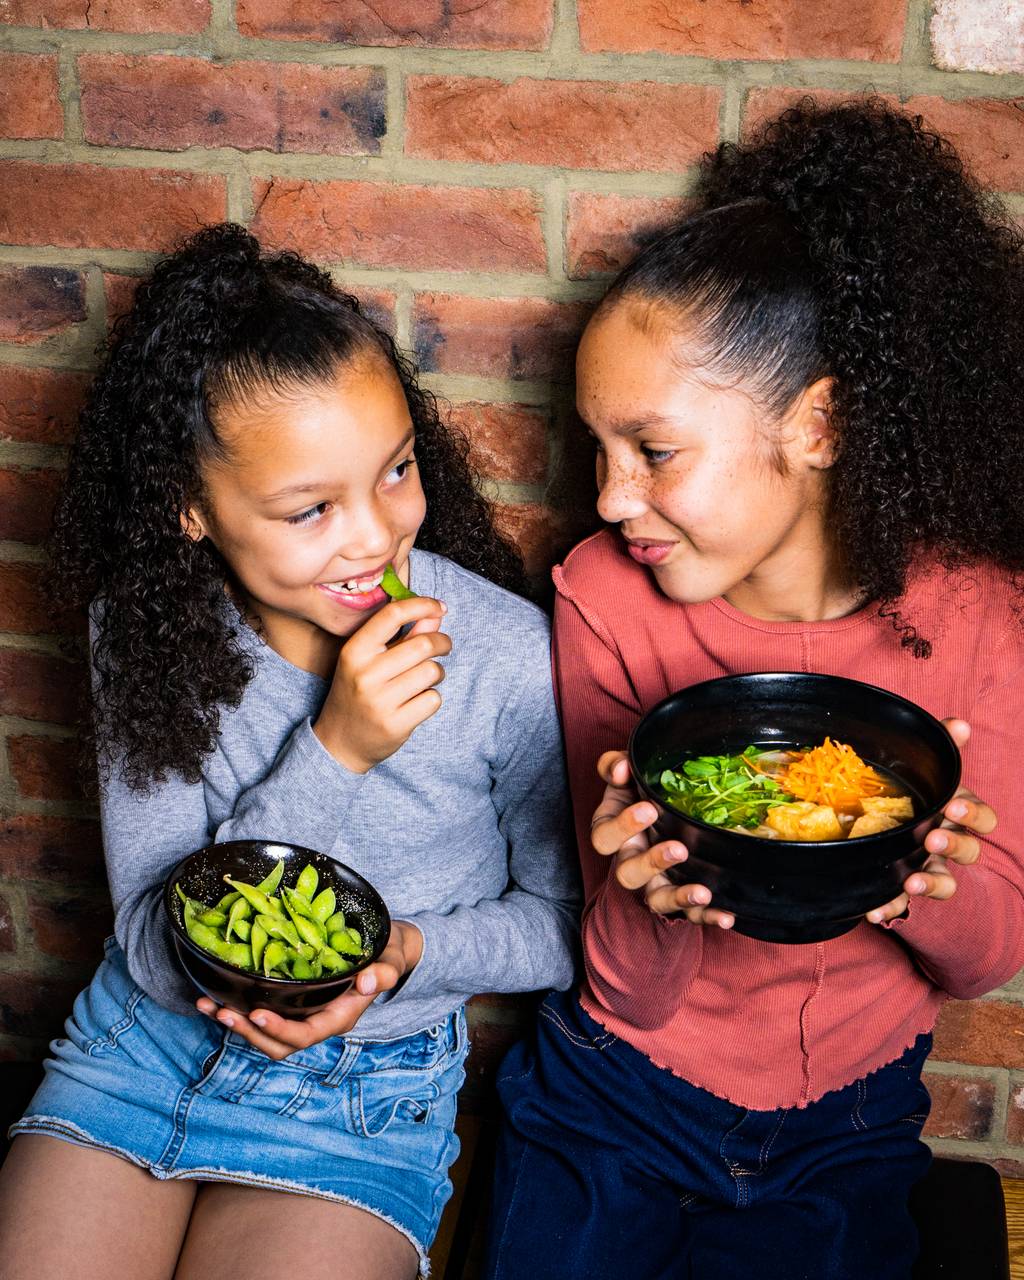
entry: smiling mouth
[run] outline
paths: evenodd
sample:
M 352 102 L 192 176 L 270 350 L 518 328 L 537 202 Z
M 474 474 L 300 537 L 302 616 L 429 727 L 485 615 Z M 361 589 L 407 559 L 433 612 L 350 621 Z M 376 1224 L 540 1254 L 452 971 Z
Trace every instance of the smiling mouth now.
M 355 596 L 369 594 L 377 590 L 382 582 L 386 565 L 367 574 L 346 580 L 318 583 L 323 589 L 343 595 L 351 595 Z

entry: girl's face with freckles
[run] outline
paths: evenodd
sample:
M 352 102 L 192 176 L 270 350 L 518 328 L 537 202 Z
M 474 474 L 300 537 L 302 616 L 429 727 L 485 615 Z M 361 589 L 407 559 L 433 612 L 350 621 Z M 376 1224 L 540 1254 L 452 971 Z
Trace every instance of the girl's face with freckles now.
M 191 533 L 206 533 L 226 560 L 273 648 L 298 665 L 316 667 L 388 599 L 378 583 L 389 561 L 404 579 L 409 554 L 427 507 L 415 464 L 413 425 L 400 381 L 384 358 L 369 353 L 338 369 L 330 382 L 283 391 L 257 387 L 250 398 L 217 409 L 214 421 L 226 455 L 203 466 L 203 496 L 189 514 Z
M 824 529 L 824 480 L 830 461 L 826 379 L 808 389 L 780 423 L 767 423 L 752 399 L 740 388 L 723 389 L 698 365 L 686 365 L 687 335 L 628 297 L 599 312 L 584 332 L 577 358 L 577 407 L 598 444 L 598 512 L 605 521 L 618 524 L 634 559 L 650 568 L 661 590 L 673 600 L 692 604 L 725 595 L 735 606 L 756 616 L 778 618 L 836 609 L 835 585 L 829 582 L 831 557 Z

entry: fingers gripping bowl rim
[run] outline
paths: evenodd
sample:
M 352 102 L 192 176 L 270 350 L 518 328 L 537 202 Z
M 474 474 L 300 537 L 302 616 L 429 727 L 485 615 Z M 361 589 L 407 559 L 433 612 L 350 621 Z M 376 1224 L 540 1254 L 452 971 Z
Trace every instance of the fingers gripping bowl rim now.
M 713 906 L 735 914 L 735 931 L 765 941 L 807 943 L 837 937 L 855 927 L 869 911 L 898 896 L 905 878 L 925 863 L 924 836 L 942 822 L 942 811 L 956 793 L 961 777 L 960 751 L 941 722 L 913 702 L 870 684 L 841 677 L 795 672 L 769 672 L 720 677 L 674 692 L 651 709 L 634 728 L 628 748 L 630 767 L 642 796 L 657 805 L 653 839 L 682 841 L 689 858 L 665 872 L 675 884 L 700 883 L 711 889 Z M 663 768 L 675 768 L 684 757 L 737 751 L 748 745 L 783 747 L 821 743 L 826 736 L 852 745 L 868 761 L 896 775 L 914 795 L 915 818 L 890 830 L 856 838 L 808 842 L 765 839 L 711 825 L 669 807 L 657 781 Z
M 286 1016 L 302 1017 L 315 1012 L 351 988 L 357 974 L 378 959 L 387 944 L 392 924 L 384 901 L 370 883 L 352 869 L 320 852 L 284 842 L 260 840 L 236 840 L 204 846 L 180 861 L 167 876 L 162 896 L 178 960 L 186 975 L 200 991 L 216 1001 L 247 1013 L 261 1007 Z M 314 865 L 320 877 L 321 887 L 333 887 L 339 908 L 361 933 L 367 951 L 348 972 L 309 980 L 279 977 L 244 971 L 197 946 L 186 933 L 182 905 L 175 887 L 179 885 L 189 897 L 214 903 L 228 889 L 223 876 L 258 884 L 280 859 L 286 864 L 281 884 L 292 886 L 305 865 Z

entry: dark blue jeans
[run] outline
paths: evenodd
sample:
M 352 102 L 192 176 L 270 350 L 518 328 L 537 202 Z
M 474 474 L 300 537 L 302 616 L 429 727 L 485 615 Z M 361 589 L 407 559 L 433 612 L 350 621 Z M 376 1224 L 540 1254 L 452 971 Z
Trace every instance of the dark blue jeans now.
M 509 1051 L 497 1080 L 505 1115 L 499 1145 L 486 1274 L 488 1280 L 800 1280 L 909 1280 L 919 1242 L 907 1206 L 909 1189 L 927 1170 L 931 1155 L 919 1137 L 930 1103 L 920 1076 L 932 1039 L 923 1035 L 900 1059 L 803 1109 L 745 1110 L 677 1078 L 601 1027 L 583 1011 L 574 993 L 555 993 L 541 1005 L 535 1045 L 521 1043 Z M 771 1063 L 757 1063 L 757 1043 L 751 1043 L 751 1068 L 771 1071 Z

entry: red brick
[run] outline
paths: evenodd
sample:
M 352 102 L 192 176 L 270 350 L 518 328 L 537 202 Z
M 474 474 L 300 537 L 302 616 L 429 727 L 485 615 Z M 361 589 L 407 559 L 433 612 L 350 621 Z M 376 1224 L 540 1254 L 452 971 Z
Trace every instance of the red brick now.
M 131 309 L 136 291 L 143 277 L 104 272 L 103 277 L 107 322 L 108 328 Z
M 1024 1067 L 1024 1009 L 1019 1005 L 990 1000 L 966 1001 L 951 1000 L 943 1007 L 935 1031 L 933 1056 L 937 1059 L 967 1064 L 1015 1068 Z
M 77 743 L 73 739 L 47 737 L 32 735 L 11 735 L 7 740 L 10 768 L 21 796 L 31 799 L 48 800 L 80 800 L 83 796 L 79 766 L 80 751 Z
M 578 0 L 580 41 L 585 52 L 654 52 L 714 58 L 762 60 L 796 58 L 829 58 L 895 62 L 900 60 L 905 22 L 906 0 L 816 0 L 812 3 L 774 3 L 768 0 L 710 0 L 672 5 L 660 0 Z
M 9 139 L 61 138 L 63 131 L 63 113 L 59 98 L 57 56 L 21 54 L 0 54 L 0 136 Z
M 98 822 L 36 815 L 16 814 L 0 820 L 0 862 L 5 876 L 11 879 L 101 885 L 106 882 L 99 826 Z
M 548 415 L 540 410 L 513 404 L 493 404 L 474 402 L 453 405 L 449 417 L 452 424 L 471 441 L 471 464 L 479 474 L 492 479 L 530 484 L 542 482 L 546 474 L 548 459 L 547 427 Z
M 82 111 L 86 141 L 102 145 L 182 149 L 192 146 L 340 154 L 377 154 L 386 128 L 384 73 L 377 67 L 354 68 L 248 61 L 220 64 L 204 59 L 168 56 L 88 55 L 78 59 L 82 84 Z
M 23 345 L 36 344 L 60 333 L 86 318 L 84 279 L 80 273 L 66 268 L 34 266 L 0 266 L 0 340 Z
M 84 621 L 66 608 L 62 608 L 54 599 L 48 585 L 49 573 L 45 566 L 36 564 L 0 562 L 0 631 L 10 631 L 19 634 L 64 634 L 72 632 L 84 633 Z
M 24 368 L 12 365 L 0 365 L 0 441 L 12 440 L 44 444 L 65 444 L 73 438 L 76 420 L 89 382 L 88 375 L 43 368 Z
M 1006 1141 L 1015 1145 L 1024 1146 L 1024 1078 L 1018 1077 L 1011 1079 L 1006 1127 Z
M 80 987 L 80 982 L 55 981 L 30 972 L 0 974 L 0 1030 L 12 1035 L 53 1037 L 61 1034 L 64 1021 L 71 1011 L 72 1005 Z
M 880 97 L 891 106 L 898 109 L 902 107 L 897 96 L 889 94 L 856 94 L 848 91 L 798 88 L 771 87 L 752 90 L 747 99 L 743 123 L 743 134 L 748 137 L 757 126 L 808 97 L 823 106 L 832 106 L 869 97 Z
M 62 478 L 61 473 L 46 469 L 0 469 L 0 539 L 29 543 L 43 542 L 49 533 L 55 501 Z
M 65 660 L 46 654 L 23 650 L 0 649 L 0 714 L 60 724 L 69 724 L 77 718 L 85 676 L 84 664 Z
M 574 192 L 569 195 L 567 215 L 567 272 L 571 279 L 585 279 L 602 274 L 616 272 L 628 263 L 646 243 L 656 238 L 684 215 L 689 202 L 678 198 L 647 198 Z
M 222 221 L 226 215 L 225 179 L 219 175 L 180 173 L 164 170 L 123 169 L 84 164 L 45 164 L 23 161 L 0 162 L 0 243 L 167 251 L 204 223 Z
M 371 266 L 396 266 L 414 269 L 513 270 L 539 273 L 547 269 L 537 196 L 527 190 L 415 186 L 343 181 L 312 182 L 301 179 L 276 178 L 253 183 L 257 210 L 251 229 L 269 247 L 294 248 L 314 258 Z
M 561 303 L 538 298 L 484 298 L 443 294 L 421 294 L 415 300 L 413 318 L 413 341 L 420 366 L 424 371 L 471 374 L 511 379 L 542 379 L 571 380 L 574 350 L 590 309 L 583 303 Z
M 921 114 L 927 125 L 945 136 L 954 144 L 980 181 L 998 190 L 1015 191 L 1024 188 L 1024 98 L 993 100 L 978 98 L 955 102 L 932 96 L 919 96 L 908 99 L 904 109 L 912 114 Z
M 112 909 L 109 901 L 97 901 L 91 898 L 64 896 L 48 902 L 34 897 L 29 902 L 29 919 L 36 947 L 43 953 L 63 960 L 98 963 L 102 957 L 104 939 L 114 931 Z
M 210 19 L 210 0 L 148 0 L 144 5 L 137 0 L 5 0 L 2 12 L 5 25 L 81 30 L 85 29 L 142 33 L 192 33 L 204 30 Z
M 565 547 L 565 536 L 557 517 L 550 508 L 536 504 L 500 504 L 495 504 L 495 522 L 500 531 L 514 540 L 522 554 L 528 572 L 535 576 L 546 575 Z
M 511 83 L 487 78 L 444 76 L 411 76 L 408 81 L 405 148 L 409 154 L 453 161 L 532 164 L 617 171 L 676 171 L 687 167 L 718 140 L 719 89 L 700 85 L 518 79 Z
M 243 35 L 288 40 L 316 41 L 337 44 L 495 49 L 541 49 L 547 46 L 552 30 L 552 0 L 446 0 L 377 0 L 371 5 L 362 0 L 237 0 L 236 22 Z
M 924 1081 L 931 1095 L 932 1109 L 923 1133 L 929 1137 L 981 1140 L 989 1135 L 992 1124 L 995 1100 L 995 1087 L 991 1080 L 966 1076 L 948 1076 L 926 1071 Z
M 0 893 L 0 952 L 10 953 L 16 950 L 17 938 L 10 902 L 4 895 Z

